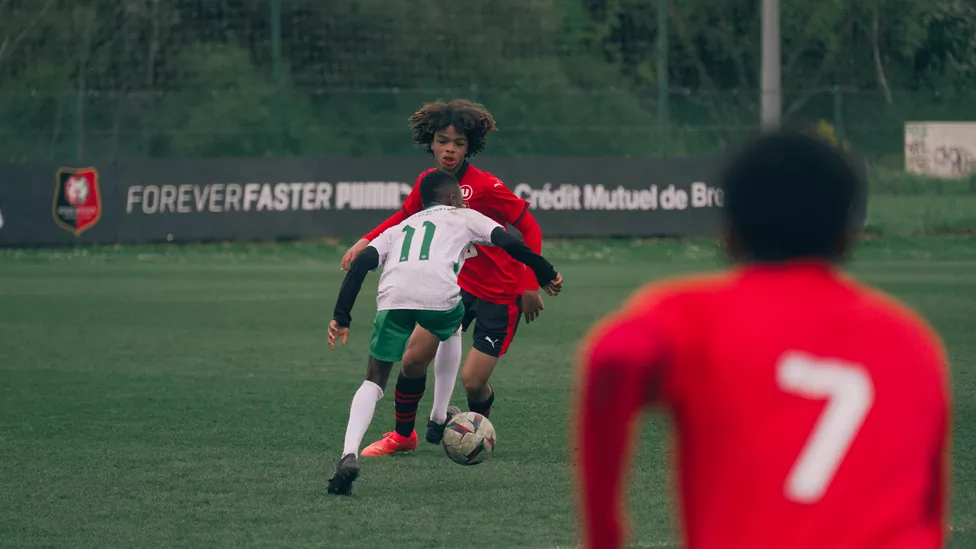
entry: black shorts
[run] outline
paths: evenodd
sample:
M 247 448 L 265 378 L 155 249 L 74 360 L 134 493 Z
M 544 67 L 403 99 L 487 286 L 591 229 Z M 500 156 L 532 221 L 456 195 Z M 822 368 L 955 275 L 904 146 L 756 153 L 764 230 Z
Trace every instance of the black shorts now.
M 514 304 L 498 304 L 485 301 L 463 290 L 461 296 L 465 311 L 461 327 L 463 331 L 467 331 L 471 323 L 475 321 L 473 336 L 473 348 L 490 356 L 500 357 L 507 351 L 517 330 L 522 311 L 522 299 L 520 295 Z

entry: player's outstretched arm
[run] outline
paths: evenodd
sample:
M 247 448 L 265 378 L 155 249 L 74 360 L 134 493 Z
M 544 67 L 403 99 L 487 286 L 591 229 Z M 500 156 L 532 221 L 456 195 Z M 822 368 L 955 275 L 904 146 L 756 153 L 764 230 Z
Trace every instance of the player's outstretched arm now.
M 334 310 L 333 320 L 330 324 L 329 335 L 330 346 L 334 348 L 336 339 L 342 336 L 342 343 L 345 344 L 351 322 L 351 312 L 364 280 L 369 271 L 378 267 L 380 259 L 378 251 L 373 246 L 367 246 L 362 252 L 358 254 L 352 262 L 342 284 Z
M 499 179 L 495 178 L 491 188 L 490 198 L 494 208 L 507 223 L 514 226 L 521 234 L 525 244 L 537 254 L 541 254 L 542 248 L 542 229 L 529 210 L 529 202 L 517 196 Z M 524 269 L 520 276 L 523 293 L 522 304 L 525 321 L 530 323 L 538 319 L 544 307 L 535 275 L 530 269 Z
M 528 247 L 525 243 L 515 237 L 499 226 L 491 232 L 491 244 L 502 248 L 513 258 L 529 267 L 533 272 L 540 286 L 544 288 L 551 295 L 556 295 L 561 291 L 562 283 L 562 277 L 548 261 Z
M 522 239 L 529 248 L 534 252 L 541 255 L 542 245 L 542 229 L 532 214 L 526 209 L 518 218 L 513 225 L 522 235 Z M 535 291 L 539 289 L 537 282 L 530 272 L 526 271 L 526 275 L 523 281 L 522 289 L 528 291 Z
M 534 274 L 531 270 L 526 268 L 522 276 L 522 288 L 523 292 L 522 303 L 523 311 L 526 322 L 530 323 L 538 319 L 544 307 L 543 301 L 539 293 L 539 287 Z M 513 225 L 522 233 L 522 238 L 526 245 L 536 253 L 541 255 L 542 241 L 542 233 L 541 228 L 526 206 L 526 209 Z
M 627 469 L 635 438 L 633 425 L 645 404 L 648 388 L 648 361 L 653 363 L 659 348 L 647 334 L 647 328 L 638 321 L 607 321 L 591 332 L 580 349 L 575 390 L 576 414 L 571 415 L 575 435 L 577 480 L 579 484 L 579 501 L 583 526 L 583 548 L 624 548 L 627 517 L 620 510 L 626 506 L 625 493 Z

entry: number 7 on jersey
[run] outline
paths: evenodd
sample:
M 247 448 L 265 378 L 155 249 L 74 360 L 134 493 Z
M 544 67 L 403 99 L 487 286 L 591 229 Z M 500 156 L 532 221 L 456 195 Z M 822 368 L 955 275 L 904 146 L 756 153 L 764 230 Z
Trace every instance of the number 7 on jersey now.
M 777 382 L 782 391 L 811 399 L 827 399 L 827 403 L 808 440 L 786 479 L 785 494 L 791 500 L 802 503 L 813 503 L 821 499 L 860 428 L 873 403 L 874 391 L 871 379 L 862 367 L 833 359 L 822 359 L 794 352 L 784 355 L 777 365 Z

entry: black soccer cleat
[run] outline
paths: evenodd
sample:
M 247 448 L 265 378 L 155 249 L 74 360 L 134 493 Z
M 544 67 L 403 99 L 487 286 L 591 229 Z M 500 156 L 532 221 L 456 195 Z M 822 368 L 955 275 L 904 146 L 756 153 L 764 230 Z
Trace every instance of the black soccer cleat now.
M 327 491 L 329 494 L 342 495 L 351 495 L 353 483 L 359 475 L 360 467 L 357 456 L 351 453 L 345 455 L 340 459 L 332 476 L 328 482 Z
M 433 420 L 429 420 L 427 424 L 426 439 L 427 442 L 433 444 L 440 444 L 443 438 L 444 429 L 446 425 L 453 417 L 461 412 L 460 408 L 456 406 L 449 406 L 447 409 L 447 418 L 444 424 L 436 424 Z

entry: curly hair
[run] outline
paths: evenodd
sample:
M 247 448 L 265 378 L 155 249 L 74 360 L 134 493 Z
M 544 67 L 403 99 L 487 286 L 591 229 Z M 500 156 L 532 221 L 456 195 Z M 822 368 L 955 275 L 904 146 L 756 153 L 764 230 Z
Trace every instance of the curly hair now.
M 490 113 L 483 105 L 464 99 L 453 99 L 446 103 L 440 99 L 426 104 L 409 118 L 414 143 L 426 146 L 427 153 L 432 153 L 432 144 L 435 133 L 451 126 L 465 135 L 468 141 L 468 150 L 465 157 L 475 156 L 484 150 L 488 134 L 498 130 L 495 121 Z

